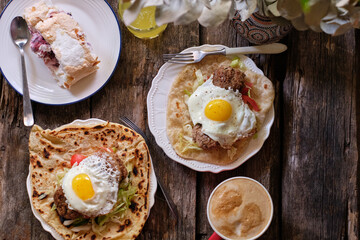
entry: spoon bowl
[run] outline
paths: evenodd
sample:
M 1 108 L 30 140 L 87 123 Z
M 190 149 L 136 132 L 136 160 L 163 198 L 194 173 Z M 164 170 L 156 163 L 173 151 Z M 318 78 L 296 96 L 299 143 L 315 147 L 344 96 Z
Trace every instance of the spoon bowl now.
M 26 21 L 21 17 L 19 16 L 13 19 L 11 23 L 10 30 L 11 36 L 15 44 L 20 48 L 20 47 L 24 47 L 28 41 L 28 40 L 30 37 L 30 35 Z
M 31 126 L 34 124 L 34 120 L 28 86 L 26 70 L 24 55 L 24 48 L 28 41 L 30 37 L 29 30 L 26 21 L 22 17 L 18 16 L 13 19 L 10 26 L 10 33 L 13 41 L 15 45 L 19 48 L 21 55 L 22 76 L 23 82 L 23 118 L 25 126 Z

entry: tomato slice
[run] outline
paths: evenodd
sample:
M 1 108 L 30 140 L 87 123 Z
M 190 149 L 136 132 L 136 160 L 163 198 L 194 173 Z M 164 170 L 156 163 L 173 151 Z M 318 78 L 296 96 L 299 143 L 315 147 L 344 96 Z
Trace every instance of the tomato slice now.
M 246 95 L 242 95 L 242 98 L 244 102 L 249 104 L 253 110 L 257 111 L 258 113 L 260 110 L 255 100 Z
M 247 87 L 243 87 L 245 88 L 242 88 L 241 93 L 243 95 L 247 95 L 249 90 L 251 89 Z
M 78 164 L 84 159 L 88 157 L 80 154 L 74 154 L 71 158 L 71 166 L 72 166 L 76 163 Z
M 253 86 L 253 84 L 249 82 L 245 81 L 244 80 L 245 85 L 249 87 L 250 88 L 254 87 Z

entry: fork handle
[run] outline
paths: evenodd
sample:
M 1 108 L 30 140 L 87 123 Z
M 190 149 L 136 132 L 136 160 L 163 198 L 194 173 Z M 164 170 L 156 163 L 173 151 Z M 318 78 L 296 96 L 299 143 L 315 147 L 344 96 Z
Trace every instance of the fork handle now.
M 287 50 L 287 46 L 283 44 L 279 43 L 274 43 L 270 44 L 257 46 L 241 47 L 235 48 L 228 48 L 225 50 L 225 54 L 228 55 L 247 54 L 276 54 L 281 53 Z

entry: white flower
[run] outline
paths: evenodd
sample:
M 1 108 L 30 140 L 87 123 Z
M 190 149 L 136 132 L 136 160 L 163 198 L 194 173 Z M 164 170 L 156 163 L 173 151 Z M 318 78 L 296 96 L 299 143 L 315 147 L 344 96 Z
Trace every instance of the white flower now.
M 156 15 L 156 22 L 159 26 L 171 22 L 177 25 L 181 25 L 188 24 L 197 20 L 202 26 L 209 27 L 217 26 L 227 19 L 233 18 L 235 11 L 239 11 L 242 22 L 248 18 L 256 11 L 267 16 L 276 18 L 286 22 L 290 21 L 295 28 L 299 30 L 304 30 L 311 29 L 315 31 L 322 31 L 328 34 L 339 35 L 344 33 L 351 28 L 360 28 L 360 0 L 304 0 L 300 1 L 292 0 L 131 0 L 131 5 L 124 13 L 124 21 L 127 26 L 132 23 L 136 18 L 141 9 L 148 6 L 157 6 Z
M 176 25 L 181 25 L 188 24 L 197 20 L 198 20 L 200 24 L 206 27 L 217 26 L 227 19 L 231 19 L 234 15 L 236 9 L 239 1 L 240 2 L 244 0 L 131 0 L 131 6 L 124 12 L 123 17 L 125 25 L 130 25 L 136 18 L 142 8 L 149 6 L 157 6 L 156 15 L 156 22 L 158 26 L 168 23 L 173 23 Z M 253 2 L 257 0 L 246 0 Z

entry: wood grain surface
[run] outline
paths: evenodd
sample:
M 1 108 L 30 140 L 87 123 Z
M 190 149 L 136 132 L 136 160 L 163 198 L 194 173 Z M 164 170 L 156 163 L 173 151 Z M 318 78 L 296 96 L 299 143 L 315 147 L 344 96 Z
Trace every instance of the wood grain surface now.
M 247 176 L 258 180 L 270 191 L 274 204 L 274 216 L 268 231 L 259 239 L 359 239 L 359 180 L 358 147 L 360 136 L 357 130 L 360 123 L 359 105 L 360 55 L 360 31 L 351 31 L 341 37 L 331 37 L 322 33 L 292 31 L 282 42 L 288 45 L 288 52 L 272 56 L 256 55 L 250 56 L 274 83 L 276 94 L 274 104 L 276 117 L 269 137 L 260 151 L 237 169 L 216 174 L 196 172 L 169 159 L 155 141 L 148 128 L 147 119 L 146 99 L 152 80 L 163 63 L 161 57 L 162 53 L 174 53 L 189 47 L 204 44 L 222 44 L 230 47 L 250 45 L 247 41 L 239 37 L 229 21 L 216 28 L 202 28 L 196 23 L 184 26 L 169 25 L 160 37 L 150 40 L 136 39 L 121 23 L 122 37 L 121 58 L 113 76 L 103 89 L 90 98 L 78 103 L 62 106 L 49 106 L 33 102 L 35 122 L 44 128 L 54 128 L 77 119 L 86 119 L 92 117 L 118 122 L 120 116 L 127 116 L 144 129 L 151 142 L 150 148 L 157 176 L 164 184 L 177 206 L 180 217 L 175 225 L 161 191 L 157 192 L 154 206 L 139 239 L 173 240 L 208 239 L 213 233 L 206 216 L 207 199 L 215 186 L 225 179 L 235 176 Z M 25 185 L 29 165 L 28 154 L 28 143 L 29 129 L 22 124 L 22 99 L 0 74 L 0 118 L 0 239 L 52 239 L 51 235 L 45 231 L 32 213 Z M 0 0 L 0 10 L 3 10 L 9 0 Z M 117 0 L 110 0 L 111 6 L 116 10 Z

